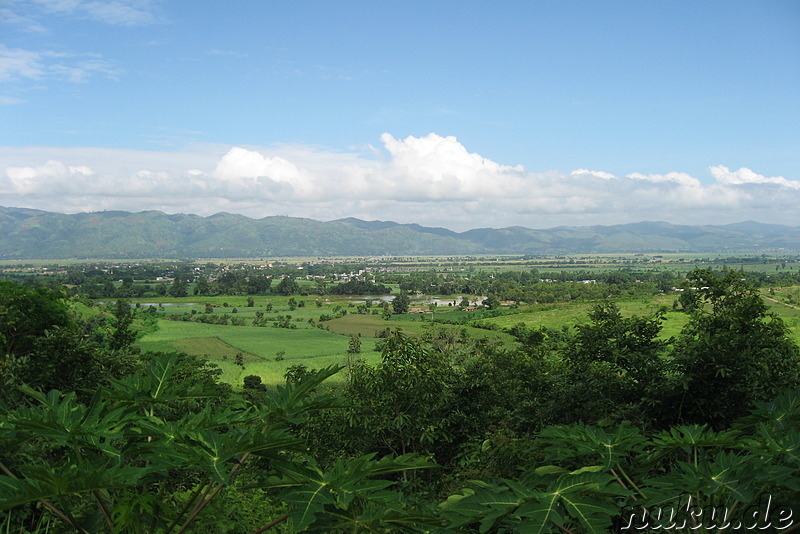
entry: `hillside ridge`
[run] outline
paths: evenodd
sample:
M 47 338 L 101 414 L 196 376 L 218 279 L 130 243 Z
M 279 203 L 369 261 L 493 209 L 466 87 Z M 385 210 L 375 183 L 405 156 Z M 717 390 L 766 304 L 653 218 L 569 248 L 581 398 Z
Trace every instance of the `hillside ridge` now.
M 67 214 L 24 208 L 0 207 L 0 259 L 131 258 L 191 257 L 196 258 L 302 256 L 346 256 L 508 254 L 553 254 L 695 252 L 800 252 L 800 227 L 746 221 L 724 225 L 677 225 L 661 221 L 648 221 L 602 226 L 562 226 L 545 229 L 533 229 L 520 226 L 501 228 L 479 228 L 458 232 L 443 228 L 384 221 L 365 221 L 351 217 L 327 222 L 280 215 L 254 219 L 239 214 L 219 213 L 206 217 L 189 214 L 168 214 L 153 210 L 137 212 L 113 211 Z

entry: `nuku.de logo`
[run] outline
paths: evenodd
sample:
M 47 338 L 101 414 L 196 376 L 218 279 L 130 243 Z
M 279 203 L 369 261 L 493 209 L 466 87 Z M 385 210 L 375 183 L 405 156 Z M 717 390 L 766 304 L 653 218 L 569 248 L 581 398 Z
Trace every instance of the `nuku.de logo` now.
M 699 506 L 691 494 L 682 494 L 674 505 L 645 508 L 641 506 L 629 506 L 624 508 L 619 532 L 655 531 L 674 532 L 686 530 L 693 531 L 704 528 L 708 531 L 720 530 L 749 531 L 781 531 L 789 528 L 795 523 L 792 507 L 775 503 L 771 495 L 762 495 L 759 500 L 740 510 L 732 510 L 725 506 Z

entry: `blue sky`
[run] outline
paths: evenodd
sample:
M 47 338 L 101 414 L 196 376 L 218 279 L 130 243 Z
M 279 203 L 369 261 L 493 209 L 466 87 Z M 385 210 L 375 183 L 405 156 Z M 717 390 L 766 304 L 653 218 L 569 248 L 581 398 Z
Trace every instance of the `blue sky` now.
M 455 229 L 520 225 L 539 228 L 563 224 L 615 224 L 645 219 L 678 223 L 723 223 L 752 219 L 800 226 L 800 2 L 740 2 L 477 2 L 387 2 L 68 0 L 1 0 L 0 5 L 0 204 L 70 212 L 119 209 L 209 214 L 224 210 L 256 217 L 281 214 L 326 220 L 350 216 L 444 226 Z

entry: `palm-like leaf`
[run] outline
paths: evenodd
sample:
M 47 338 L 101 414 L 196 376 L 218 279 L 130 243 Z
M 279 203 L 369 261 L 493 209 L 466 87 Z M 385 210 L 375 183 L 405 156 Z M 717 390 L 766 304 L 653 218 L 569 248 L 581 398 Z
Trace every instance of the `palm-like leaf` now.
M 333 395 L 329 393 L 318 395 L 314 394 L 316 389 L 321 385 L 323 381 L 335 374 L 343 368 L 340 366 L 330 366 L 326 368 L 309 372 L 300 381 L 278 386 L 272 390 L 268 391 L 265 403 L 265 407 L 269 412 L 272 419 L 294 424 L 298 423 L 305 414 L 309 412 L 338 407 L 338 403 Z
M 511 527 L 523 532 L 536 534 L 553 532 L 571 525 L 579 525 L 582 532 L 605 532 L 611 524 L 612 518 L 620 512 L 613 501 L 630 493 L 615 482 L 616 478 L 602 471 L 602 465 L 559 474 L 528 473 L 520 483 L 504 479 L 502 484 L 479 484 L 460 495 L 452 496 L 441 506 L 452 528 L 479 521 L 479 529 L 482 533 L 501 526 Z
M 549 460 L 558 461 L 580 459 L 595 465 L 602 465 L 609 470 L 632 454 L 641 452 L 645 439 L 637 429 L 627 424 L 618 425 L 612 433 L 603 428 L 581 424 L 565 426 L 552 426 L 544 429 L 537 435 L 536 448 L 544 453 Z
M 26 503 L 68 495 L 75 495 L 97 490 L 103 490 L 136 486 L 151 469 L 126 466 L 109 466 L 102 469 L 96 469 L 90 466 L 80 467 L 73 464 L 57 468 L 36 466 L 28 466 L 20 469 L 22 478 L 12 478 L 0 475 L 0 508 L 9 509 Z
M 339 513 L 339 521 L 359 521 L 363 514 L 374 515 L 376 509 L 382 509 L 385 513 L 392 512 L 392 521 L 398 524 L 405 513 L 400 494 L 386 489 L 395 483 L 391 480 L 375 478 L 402 471 L 429 468 L 434 465 L 425 459 L 412 454 L 395 457 L 385 457 L 378 460 L 371 454 L 348 461 L 338 460 L 329 471 L 323 471 L 311 460 L 305 465 L 297 462 L 275 461 L 273 465 L 280 474 L 267 480 L 261 486 L 280 490 L 279 497 L 291 505 L 290 517 L 294 530 L 305 532 L 315 524 L 315 529 L 320 529 L 319 520 L 327 524 L 323 517 L 331 513 Z

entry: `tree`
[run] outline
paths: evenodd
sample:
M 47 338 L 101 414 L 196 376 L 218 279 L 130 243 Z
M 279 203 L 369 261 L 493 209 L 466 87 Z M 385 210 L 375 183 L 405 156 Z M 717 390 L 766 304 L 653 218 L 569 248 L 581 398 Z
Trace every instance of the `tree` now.
M 291 426 L 299 423 L 310 412 L 334 406 L 333 396 L 311 393 L 324 380 L 339 370 L 335 367 L 308 373 L 302 380 L 265 393 L 266 400 L 258 404 L 216 403 L 206 386 L 182 377 L 179 355 L 156 357 L 147 368 L 96 392 L 89 406 L 78 402 L 74 394 L 53 391 L 46 395 L 27 388 L 30 403 L 0 414 L 0 443 L 3 451 L 16 451 L 13 456 L 3 453 L 0 481 L 0 509 L 7 510 L 39 502 L 45 514 L 53 514 L 74 532 L 145 532 L 190 531 L 206 532 L 216 530 L 209 524 L 202 525 L 202 514 L 221 493 L 232 488 L 242 465 L 255 457 L 270 463 L 271 478 L 292 477 L 278 487 L 295 489 L 315 482 L 316 476 L 299 476 L 308 472 L 299 456 L 305 449 L 303 442 L 291 435 Z M 300 502 L 295 497 L 305 491 L 282 489 L 281 498 L 291 503 L 289 513 L 273 518 L 272 524 L 290 521 L 294 531 L 309 531 L 314 523 L 324 522 L 330 498 Z M 360 483 L 352 477 L 348 480 L 331 480 L 335 493 L 352 492 Z M 173 409 L 178 403 L 204 400 L 202 410 L 176 413 Z M 428 464 L 407 458 L 393 463 L 399 471 Z M 353 499 L 344 498 L 338 508 L 346 510 Z M 374 470 L 370 474 L 393 472 L 389 470 Z
M 675 341 L 672 361 L 677 383 L 673 389 L 681 393 L 672 402 L 679 419 L 687 422 L 708 423 L 715 427 L 722 427 L 746 413 L 753 402 L 771 399 L 784 390 L 800 383 L 800 350 L 790 337 L 788 328 L 780 318 L 767 311 L 767 307 L 757 290 L 735 271 L 724 271 L 718 274 L 710 270 L 698 269 L 686 276 L 696 291 L 699 303 L 692 313 L 690 321 Z
M 195 284 L 194 295 L 208 295 L 210 288 L 209 283 L 207 277 L 203 276 L 199 276 Z
M 248 294 L 264 294 L 268 293 L 272 283 L 272 279 L 262 275 L 252 275 L 247 277 L 245 284 L 245 287 Z
M 490 294 L 481 304 L 488 309 L 492 310 L 499 309 L 501 305 L 500 301 L 495 294 Z
M 349 344 L 348 353 L 353 354 L 357 354 L 361 352 L 361 347 L 362 343 L 360 334 L 352 334 L 349 338 Z
M 383 340 L 382 361 L 376 367 L 357 360 L 352 366 L 344 392 L 346 401 L 353 407 L 347 417 L 352 427 L 354 440 L 360 442 L 360 450 L 396 454 L 432 452 L 449 455 L 454 433 L 459 424 L 453 399 L 453 385 L 456 379 L 456 372 L 445 355 L 431 350 L 420 341 L 396 331 Z
M 70 325 L 71 320 L 64 301 L 65 296 L 62 292 L 40 287 L 23 287 L 8 281 L 0 280 L 0 345 L 4 355 L 24 355 L 34 350 L 37 339 L 50 329 Z
M 112 378 L 121 376 L 133 369 L 133 356 L 127 348 L 131 341 L 130 323 L 123 324 L 118 337 L 100 335 L 106 319 L 99 317 L 91 321 L 83 321 L 69 314 L 61 292 L 36 287 L 28 288 L 0 280 L 0 345 L 5 352 L 0 357 L 0 398 L 14 405 L 20 400 L 20 392 L 17 388 L 22 384 L 47 391 L 53 389 L 77 391 L 81 390 L 92 391 Z M 129 308 L 122 308 L 123 313 L 132 313 Z M 112 354 L 107 348 L 118 349 Z
M 257 375 L 249 375 L 244 377 L 243 382 L 243 387 L 242 392 L 246 399 L 251 402 L 258 402 L 264 400 L 267 389 L 266 385 L 262 383 L 261 377 Z
M 178 274 L 176 274 L 172 284 L 169 289 L 168 292 L 169 295 L 176 298 L 186 297 L 188 294 L 188 286 L 186 281 Z
M 294 294 L 299 293 L 299 287 L 296 281 L 291 277 L 286 276 L 282 278 L 280 282 L 275 289 L 276 293 L 281 295 L 288 296 Z
M 401 290 L 398 296 L 395 297 L 392 301 L 392 309 L 395 314 L 401 314 L 408 313 L 410 305 L 410 299 L 407 292 L 403 290 Z
M 565 364 L 561 378 L 563 382 L 556 405 L 560 421 L 567 422 L 578 420 L 594 422 L 609 417 L 629 419 L 637 419 L 647 412 L 641 401 L 661 396 L 658 392 L 663 385 L 666 371 L 663 358 L 666 346 L 658 337 L 660 333 L 663 310 L 649 317 L 623 317 L 615 303 L 607 302 L 593 307 L 589 315 L 590 322 L 576 326 L 577 333 L 563 350 Z
M 673 307 L 677 309 L 680 305 L 680 310 L 686 313 L 690 314 L 698 309 L 701 304 L 701 294 L 696 289 L 689 287 L 691 288 L 684 288 L 679 297 L 675 302 Z
M 325 294 L 326 286 L 326 282 L 321 280 L 317 280 L 315 283 L 315 289 L 317 294 L 319 295 L 323 295 Z
M 128 301 L 121 299 L 117 299 L 114 309 L 114 318 L 113 329 L 109 341 L 109 349 L 116 351 L 126 349 L 132 346 L 136 339 L 138 333 L 131 327 L 134 317 L 134 313 Z

